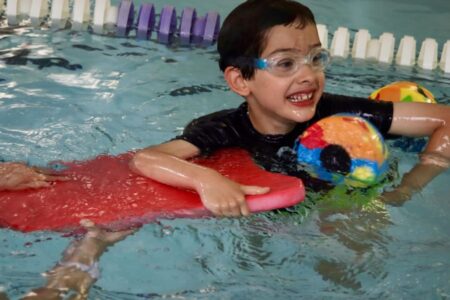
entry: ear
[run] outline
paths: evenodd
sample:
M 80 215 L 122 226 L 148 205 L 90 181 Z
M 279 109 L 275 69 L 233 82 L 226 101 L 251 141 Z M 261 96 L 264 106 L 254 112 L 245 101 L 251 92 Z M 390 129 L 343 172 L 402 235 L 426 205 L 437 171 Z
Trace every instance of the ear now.
M 230 89 L 234 91 L 236 93 L 244 97 L 246 97 L 250 94 L 250 90 L 247 83 L 249 83 L 243 77 L 240 70 L 239 69 L 235 67 L 230 66 L 225 69 L 224 73 L 224 77 L 227 82 Z

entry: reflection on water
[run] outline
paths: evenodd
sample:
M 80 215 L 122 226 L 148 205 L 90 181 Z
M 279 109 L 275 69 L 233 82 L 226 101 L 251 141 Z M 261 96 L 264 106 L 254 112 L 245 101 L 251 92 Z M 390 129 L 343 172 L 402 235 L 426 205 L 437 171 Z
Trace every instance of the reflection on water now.
M 319 226 L 322 233 L 333 238 L 342 246 L 353 254 L 351 261 L 342 261 L 338 259 L 330 257 L 325 257 L 320 260 L 314 269 L 322 276 L 324 280 L 328 280 L 339 286 L 365 294 L 368 282 L 378 282 L 386 277 L 387 272 L 384 268 L 385 262 L 388 255 L 387 245 L 391 239 L 387 232 L 387 227 L 391 224 L 389 216 L 382 203 L 380 203 L 367 210 L 358 210 L 334 213 L 328 212 L 320 214 Z

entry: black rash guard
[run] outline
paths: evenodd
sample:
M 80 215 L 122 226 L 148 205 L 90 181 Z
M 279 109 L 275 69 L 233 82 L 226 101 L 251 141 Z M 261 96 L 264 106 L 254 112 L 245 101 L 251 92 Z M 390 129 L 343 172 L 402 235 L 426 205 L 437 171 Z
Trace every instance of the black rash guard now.
M 375 126 L 376 126 L 383 136 L 386 136 L 391 126 L 393 115 L 393 106 L 392 102 L 382 102 L 370 100 L 363 98 L 345 96 L 328 94 L 324 93 L 318 104 L 314 117 L 306 122 L 298 123 L 292 131 L 287 134 L 281 135 L 268 135 L 260 134 L 252 125 L 247 113 L 247 103 L 245 102 L 237 108 L 215 112 L 191 121 L 185 129 L 182 135 L 175 138 L 182 139 L 194 145 L 200 149 L 202 155 L 206 155 L 218 149 L 229 147 L 238 147 L 247 150 L 259 162 L 272 159 L 281 147 L 293 147 L 297 137 L 301 134 L 311 125 L 321 119 L 334 114 L 341 113 L 348 113 L 360 116 L 371 122 Z

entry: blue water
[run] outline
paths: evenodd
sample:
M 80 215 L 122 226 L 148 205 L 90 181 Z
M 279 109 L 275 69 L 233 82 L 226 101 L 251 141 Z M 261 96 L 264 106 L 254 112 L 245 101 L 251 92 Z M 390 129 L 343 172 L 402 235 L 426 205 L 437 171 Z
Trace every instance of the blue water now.
M 325 196 L 308 195 L 317 204 L 288 215 L 258 215 L 245 219 L 162 220 L 145 226 L 136 233 L 109 249 L 100 259 L 101 276 L 91 290 L 89 299 L 158 299 L 169 298 L 192 299 L 371 299 L 450 299 L 450 204 L 448 200 L 450 175 L 448 171 L 437 178 L 402 207 L 385 207 L 374 200 L 371 206 L 341 211 L 332 210 Z M 42 166 L 53 160 L 84 160 L 102 153 L 116 154 L 168 140 L 180 132 L 189 120 L 212 111 L 237 106 L 242 100 L 228 90 L 217 67 L 215 48 L 169 48 L 156 42 L 99 36 L 84 32 L 25 27 L 8 28 L 3 17 L 0 40 L 0 158 L 7 161 L 19 160 Z M 426 37 L 435 38 L 441 47 L 450 37 L 450 3 L 445 0 L 419 1 L 336 1 L 303 1 L 315 12 L 318 23 L 326 24 L 331 34 L 339 26 L 346 26 L 353 32 L 365 27 L 375 36 L 392 31 L 398 40 L 405 34 L 414 36 L 419 44 Z M 49 231 L 27 234 L 0 228 L 0 284 L 13 299 L 46 282 L 40 274 L 56 264 L 71 239 Z M 365 62 L 359 63 L 349 60 L 335 60 L 327 74 L 327 92 L 366 96 L 375 89 L 393 81 L 408 80 L 420 83 L 432 91 L 440 102 L 450 104 L 450 78 L 439 71 L 425 72 L 416 67 L 408 69 Z M 191 4 L 202 14 L 215 9 L 224 16 L 241 1 L 173 1 L 153 1 L 159 11 L 166 2 L 180 9 Z M 417 160 L 417 144 L 403 139 L 400 144 L 391 145 L 392 160 L 397 162 L 400 175 L 408 171 Z M 334 193 L 342 197 L 358 197 L 362 195 Z

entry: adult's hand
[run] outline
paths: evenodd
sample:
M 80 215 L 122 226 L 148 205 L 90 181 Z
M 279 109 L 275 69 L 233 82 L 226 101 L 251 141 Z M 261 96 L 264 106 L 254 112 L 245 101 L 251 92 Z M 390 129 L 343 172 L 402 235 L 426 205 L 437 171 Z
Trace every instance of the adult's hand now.
M 0 163 L 0 191 L 5 190 L 21 190 L 31 188 L 37 188 L 46 187 L 50 186 L 51 182 L 56 181 L 63 181 L 68 180 L 68 177 L 57 174 L 51 170 L 35 167 L 31 167 L 26 165 L 22 163 L 17 163 Z

